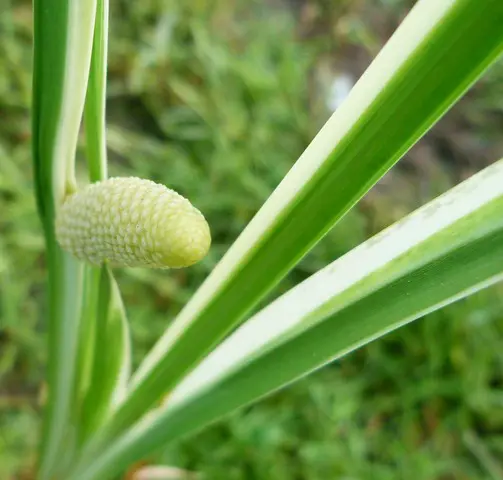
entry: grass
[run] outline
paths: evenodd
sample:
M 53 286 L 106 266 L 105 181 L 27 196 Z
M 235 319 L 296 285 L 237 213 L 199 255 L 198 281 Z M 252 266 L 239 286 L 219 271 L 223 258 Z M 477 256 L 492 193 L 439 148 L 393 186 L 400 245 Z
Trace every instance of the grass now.
M 165 328 L 165 318 L 173 318 L 270 193 L 329 114 L 323 102 L 334 68 L 358 75 L 398 21 L 406 2 L 380 0 L 378 9 L 369 2 L 339 2 L 328 11 L 322 0 L 306 3 L 293 17 L 288 10 L 256 1 L 238 9 L 231 0 L 193 2 L 192 7 L 159 7 L 155 1 L 116 2 L 112 2 L 109 104 L 111 175 L 136 175 L 165 183 L 188 197 L 207 217 L 215 239 L 211 253 L 203 263 L 188 270 L 169 272 L 123 270 L 118 277 L 132 324 L 136 363 Z M 503 403 L 503 290 L 501 285 L 478 294 L 403 329 L 201 433 L 159 453 L 158 460 L 204 473 L 207 479 L 425 479 L 495 479 L 503 475 L 503 416 L 501 407 Z M 44 278 L 43 242 L 31 186 L 29 130 L 30 50 L 30 4 L 13 1 L 0 18 L 0 106 L 0 283 L 0 478 L 13 478 L 30 469 L 36 447 L 45 357 Z M 496 69 L 421 142 L 390 176 L 385 177 L 358 209 L 349 214 L 282 284 L 285 290 L 375 232 L 484 165 L 485 160 L 501 156 L 503 145 L 496 136 L 503 123 L 502 68 Z

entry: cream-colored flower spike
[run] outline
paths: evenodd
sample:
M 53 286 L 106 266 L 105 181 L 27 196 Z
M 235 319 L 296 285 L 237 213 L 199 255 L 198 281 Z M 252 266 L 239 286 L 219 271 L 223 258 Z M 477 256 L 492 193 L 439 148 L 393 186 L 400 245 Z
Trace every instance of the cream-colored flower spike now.
M 154 182 L 137 178 L 121 178 L 117 177 L 92 184 L 67 198 L 56 217 L 56 237 L 61 246 L 78 258 L 98 265 L 107 262 L 113 266 L 136 266 L 156 268 L 177 268 L 189 266 L 197 262 L 205 256 L 209 248 L 211 241 L 209 226 L 201 213 L 186 199 L 176 192 Z

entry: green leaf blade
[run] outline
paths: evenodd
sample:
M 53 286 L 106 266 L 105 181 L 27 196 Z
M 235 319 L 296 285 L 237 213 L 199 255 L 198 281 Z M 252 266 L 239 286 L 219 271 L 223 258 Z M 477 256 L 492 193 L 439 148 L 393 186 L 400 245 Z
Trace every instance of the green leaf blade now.
M 499 55 L 503 47 L 503 32 L 500 27 L 503 16 L 503 4 L 497 0 L 473 2 L 467 0 L 447 1 L 425 0 L 417 5 L 357 85 L 346 102 L 327 123 L 278 188 L 143 363 L 133 379 L 134 389 L 109 427 L 110 434 L 120 431 L 140 416 L 182 378 L 222 337 L 243 320 L 253 307 L 426 131 Z
M 99 427 L 110 412 L 125 395 L 131 369 L 131 360 L 129 330 L 128 323 L 118 287 L 108 267 L 104 266 L 100 270 L 99 283 L 97 283 L 98 297 L 95 306 L 94 318 L 83 319 L 85 323 L 95 321 L 94 334 L 92 339 L 93 355 L 90 379 L 83 404 L 83 413 L 81 423 L 81 441 L 83 442 Z
M 58 126 L 58 120 L 61 110 L 65 61 L 65 51 L 67 40 L 67 24 L 68 6 L 67 2 L 59 2 L 59 8 L 55 7 L 58 2 L 48 0 L 44 1 L 37 0 L 33 3 L 34 17 L 33 93 L 32 106 L 32 130 L 33 142 L 32 146 L 36 195 L 40 214 L 45 230 L 49 229 L 48 224 L 53 214 L 53 201 L 51 197 L 52 187 L 52 173 L 51 169 L 54 146 L 54 140 Z

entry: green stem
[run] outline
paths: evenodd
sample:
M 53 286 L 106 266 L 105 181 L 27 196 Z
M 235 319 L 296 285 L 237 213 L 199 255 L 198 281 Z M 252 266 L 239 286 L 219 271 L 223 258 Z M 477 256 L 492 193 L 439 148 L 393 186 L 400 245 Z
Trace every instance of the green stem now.
M 39 213 L 44 228 L 47 252 L 49 301 L 47 326 L 49 342 L 48 363 L 48 398 L 45 410 L 38 477 L 42 480 L 51 480 L 60 475 L 72 457 L 75 438 L 74 425 L 71 421 L 77 361 L 76 357 L 81 308 L 83 269 L 80 263 L 61 250 L 55 239 L 54 226 L 57 210 L 67 194 L 76 188 L 74 162 L 78 134 L 82 117 L 91 53 L 96 4 L 96 0 L 77 1 L 71 0 L 34 0 L 34 57 L 32 122 L 33 126 L 33 162 L 35 187 Z
M 49 354 L 48 377 L 49 395 L 45 413 L 45 425 L 41 456 L 41 461 L 39 475 L 41 479 L 52 478 L 59 468 L 69 459 L 75 439 L 71 433 L 70 422 L 71 403 L 76 364 L 77 332 L 79 328 L 82 294 L 82 264 L 63 252 L 52 238 L 48 240 L 49 274 Z
M 108 21 L 109 11 L 108 0 L 98 0 L 91 63 L 84 115 L 85 115 L 86 141 L 89 175 L 91 182 L 99 181 L 107 178 L 106 126 L 105 108 L 106 100 L 107 49 L 108 39 Z

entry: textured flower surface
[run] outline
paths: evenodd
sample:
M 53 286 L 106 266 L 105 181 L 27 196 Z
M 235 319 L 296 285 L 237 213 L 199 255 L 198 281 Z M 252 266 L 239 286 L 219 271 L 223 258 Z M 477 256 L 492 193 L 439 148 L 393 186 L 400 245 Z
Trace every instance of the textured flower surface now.
M 209 226 L 201 213 L 186 199 L 174 191 L 154 182 L 133 177 L 126 178 L 116 177 L 90 185 L 70 196 L 61 207 L 56 219 L 56 237 L 61 246 L 78 258 L 98 265 L 106 262 L 114 266 L 138 266 L 156 268 L 178 268 L 192 265 L 204 257 L 208 251 L 211 241 Z

